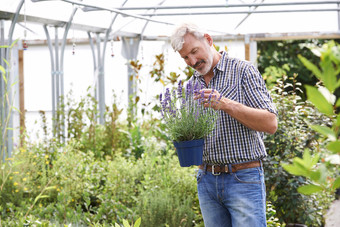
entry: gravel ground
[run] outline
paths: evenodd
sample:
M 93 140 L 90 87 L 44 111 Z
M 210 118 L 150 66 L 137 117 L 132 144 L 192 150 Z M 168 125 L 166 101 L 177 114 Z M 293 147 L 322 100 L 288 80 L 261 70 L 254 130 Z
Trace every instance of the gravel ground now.
M 326 218 L 326 222 L 325 227 L 340 227 L 340 200 L 335 200 L 332 204 L 328 212 L 327 213 Z

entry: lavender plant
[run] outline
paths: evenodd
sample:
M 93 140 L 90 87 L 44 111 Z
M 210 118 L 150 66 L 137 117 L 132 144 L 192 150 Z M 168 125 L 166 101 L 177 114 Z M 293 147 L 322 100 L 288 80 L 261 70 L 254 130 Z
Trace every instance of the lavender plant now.
M 194 83 L 190 80 L 186 85 L 186 88 L 184 88 L 181 81 L 179 81 L 177 89 L 171 91 L 168 87 L 164 94 L 160 94 L 161 110 L 162 117 L 165 122 L 165 126 L 170 139 L 177 142 L 202 139 L 209 135 L 213 130 L 219 113 L 212 108 L 208 108 L 204 107 L 203 102 L 205 101 L 211 104 L 212 97 L 210 96 L 207 100 L 203 100 L 203 92 L 200 94 L 201 86 L 199 83 Z

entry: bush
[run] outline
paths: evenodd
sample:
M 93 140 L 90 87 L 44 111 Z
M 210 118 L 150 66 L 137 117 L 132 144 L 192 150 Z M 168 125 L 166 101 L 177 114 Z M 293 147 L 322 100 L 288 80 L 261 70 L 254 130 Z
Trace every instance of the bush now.
M 326 194 L 312 197 L 301 195 L 297 190 L 297 188 L 309 182 L 306 178 L 299 176 L 294 176 L 286 172 L 279 163 L 282 161 L 286 161 L 294 157 L 302 157 L 305 148 L 310 148 L 316 152 L 320 152 L 320 147 L 323 145 L 319 143 L 320 135 L 310 128 L 309 124 L 325 125 L 329 123 L 328 119 L 324 117 L 311 105 L 307 102 L 302 101 L 296 92 L 299 88 L 299 83 L 297 83 L 294 77 L 289 79 L 294 82 L 291 85 L 285 82 L 286 77 L 284 75 L 283 80 L 279 81 L 278 85 L 272 95 L 275 104 L 277 102 L 278 118 L 278 131 L 273 135 L 266 135 L 265 142 L 268 156 L 264 164 L 266 176 L 267 194 L 267 198 L 276 209 L 276 214 L 281 223 L 298 223 L 305 224 L 309 226 L 319 226 L 323 224 L 323 215 L 330 201 L 330 197 Z M 286 92 L 285 88 L 291 86 L 291 92 Z
M 57 225 L 75 224 L 80 225 L 92 225 L 96 223 L 101 226 L 107 226 L 115 222 L 122 224 L 124 220 L 135 220 L 139 217 L 145 216 L 143 223 L 162 223 L 171 226 L 192 226 L 195 221 L 201 220 L 198 207 L 193 169 L 179 167 L 178 159 L 174 154 L 173 147 L 152 138 L 148 138 L 148 143 L 143 143 L 143 147 L 146 151 L 138 160 L 131 156 L 127 159 L 124 152 L 118 152 L 112 157 L 107 155 L 105 159 L 97 159 L 92 151 L 85 153 L 79 149 L 83 146 L 79 141 L 72 140 L 63 148 L 56 151 L 52 161 L 42 148 L 37 145 L 16 153 L 11 165 L 9 163 L 1 169 L 1 190 L 0 219 L 2 224 L 23 225 L 26 221 L 32 224 L 39 222 L 57 223 Z

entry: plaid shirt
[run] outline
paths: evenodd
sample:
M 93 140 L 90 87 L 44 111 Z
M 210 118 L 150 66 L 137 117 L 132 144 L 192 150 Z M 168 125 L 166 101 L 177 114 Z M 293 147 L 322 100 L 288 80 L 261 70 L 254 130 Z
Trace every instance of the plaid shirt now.
M 229 58 L 226 52 L 222 52 L 222 56 L 218 63 L 214 68 L 214 76 L 207 87 L 203 77 L 196 72 L 191 79 L 195 82 L 199 81 L 203 88 L 214 88 L 222 95 L 227 98 L 238 102 L 250 107 L 260 109 L 265 109 L 273 113 L 277 114 L 276 109 L 268 92 L 264 81 L 258 70 L 248 62 L 233 58 Z M 204 162 L 210 164 L 225 164 L 238 163 L 256 160 L 261 160 L 267 156 L 263 140 L 263 133 L 248 128 L 243 125 L 223 111 L 221 111 L 220 116 L 216 124 L 215 130 L 205 140 L 205 145 L 203 157 Z

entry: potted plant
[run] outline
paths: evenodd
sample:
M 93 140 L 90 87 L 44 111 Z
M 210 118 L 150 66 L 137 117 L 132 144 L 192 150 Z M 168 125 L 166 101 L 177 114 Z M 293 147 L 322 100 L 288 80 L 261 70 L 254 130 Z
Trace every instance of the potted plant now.
M 202 160 L 204 143 L 204 138 L 208 136 L 213 130 L 218 116 L 218 112 L 211 108 L 207 108 L 203 106 L 203 101 L 206 102 L 211 103 L 211 95 L 207 100 L 203 100 L 203 93 L 200 93 L 201 87 L 200 83 L 194 83 L 190 80 L 184 88 L 180 80 L 178 84 L 178 88 L 171 91 L 168 87 L 164 94 L 160 94 L 161 110 L 162 117 L 165 122 L 165 126 L 169 137 L 173 142 L 177 152 L 181 167 L 187 167 L 193 165 L 198 165 L 202 164 Z

